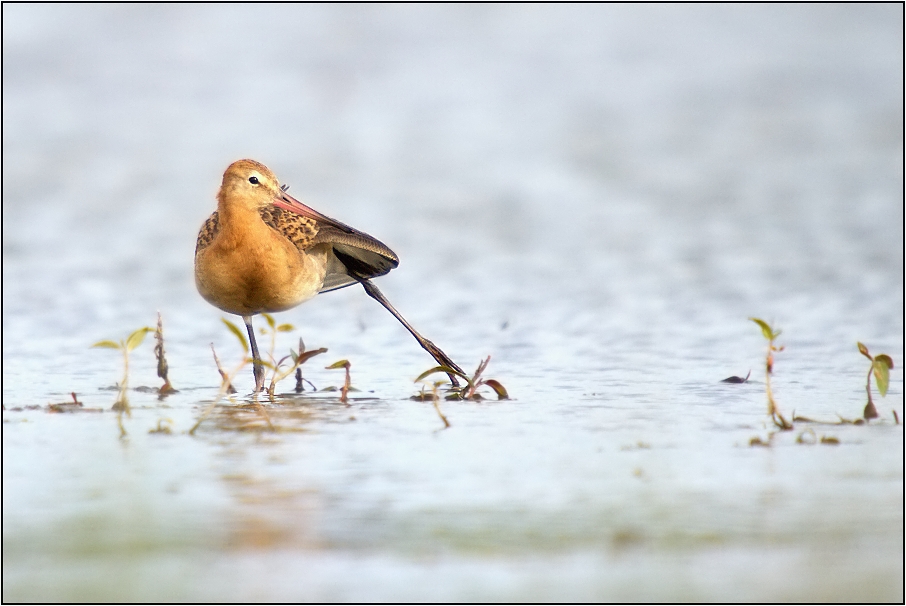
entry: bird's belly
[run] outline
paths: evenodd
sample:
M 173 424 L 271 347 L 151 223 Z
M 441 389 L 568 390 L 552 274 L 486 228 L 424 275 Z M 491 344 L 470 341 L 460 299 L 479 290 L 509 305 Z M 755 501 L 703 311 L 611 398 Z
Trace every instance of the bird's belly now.
M 196 285 L 201 295 L 210 303 L 221 310 L 243 316 L 266 312 L 277 312 L 287 310 L 315 296 L 323 284 L 327 263 L 327 250 L 317 246 L 313 250 L 301 253 L 289 243 L 277 242 L 275 246 L 252 250 L 241 248 L 225 249 L 212 246 L 202 251 L 196 259 L 195 271 Z

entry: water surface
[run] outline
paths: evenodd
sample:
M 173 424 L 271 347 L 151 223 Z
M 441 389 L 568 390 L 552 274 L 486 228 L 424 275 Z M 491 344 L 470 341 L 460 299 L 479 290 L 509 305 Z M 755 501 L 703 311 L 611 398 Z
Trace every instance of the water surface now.
M 3 600 L 126 600 L 903 601 L 903 433 L 891 411 L 903 418 L 903 38 L 901 6 L 376 6 L 87 6 L 3 5 L 3 341 Z M 412 381 L 433 362 L 386 312 L 354 287 L 324 295 L 278 317 L 298 328 L 277 342 L 285 354 L 301 335 L 307 347 L 330 349 L 305 365 L 307 377 L 320 388 L 342 383 L 342 372 L 323 367 L 349 358 L 356 388 L 349 408 L 331 392 L 297 395 L 286 380 L 277 404 L 265 404 L 274 432 L 248 404 L 249 369 L 235 380 L 241 394 L 187 434 L 219 390 L 210 344 L 228 367 L 242 356 L 237 343 L 193 287 L 192 258 L 197 229 L 211 211 L 223 168 L 241 156 L 266 162 L 300 200 L 382 239 L 400 255 L 402 265 L 377 283 L 408 319 L 469 371 L 491 354 L 487 375 L 505 383 L 512 401 L 441 402 L 448 430 Z M 112 407 L 122 367 L 116 352 L 88 347 L 152 323 L 163 314 L 174 396 L 134 391 L 123 438 Z M 825 421 L 775 435 L 769 448 L 749 448 L 750 438 L 768 439 L 763 370 L 764 340 L 748 316 L 760 316 L 783 329 L 773 384 L 781 410 Z M 830 424 L 862 415 L 867 362 L 854 347 L 857 340 L 895 359 L 888 396 L 877 401 L 882 418 L 868 426 Z M 158 386 L 150 338 L 132 355 L 131 386 Z M 90 412 L 48 413 L 74 391 Z M 838 445 L 796 443 L 799 437 L 836 437 Z M 752 370 L 749 383 L 729 386 L 719 380 Z

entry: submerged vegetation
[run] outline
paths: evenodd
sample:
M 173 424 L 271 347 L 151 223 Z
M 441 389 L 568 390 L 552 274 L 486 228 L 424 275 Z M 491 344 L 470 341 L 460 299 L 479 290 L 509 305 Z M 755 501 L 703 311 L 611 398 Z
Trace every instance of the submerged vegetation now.
M 429 382 L 425 379 L 435 374 L 443 373 L 454 377 L 458 376 L 466 381 L 466 386 L 460 386 L 452 381 L 446 387 L 446 400 L 462 400 L 479 401 L 485 399 L 478 391 L 481 387 L 486 386 L 493 390 L 499 400 L 509 399 L 508 392 L 500 382 L 494 379 L 482 379 L 481 376 L 489 364 L 490 356 L 480 362 L 474 374 L 470 377 L 459 371 L 443 365 L 434 367 L 420 374 L 413 382 L 424 384 L 420 392 L 409 399 L 419 401 L 431 401 L 444 426 L 444 430 L 452 425 L 440 409 L 439 402 L 440 398 L 439 389 L 447 382 L 442 380 Z M 426 387 L 430 385 L 430 391 L 426 391 Z
M 311 358 L 326 352 L 326 347 L 305 351 L 303 339 L 299 338 L 298 351 L 290 349 L 289 354 L 277 359 L 276 348 L 276 337 L 278 333 L 287 333 L 296 329 L 290 324 L 277 324 L 270 314 L 262 314 L 268 326 L 260 329 L 262 335 L 271 335 L 270 346 L 266 354 L 267 358 L 259 361 L 266 371 L 270 373 L 270 383 L 265 392 L 271 404 L 278 404 L 276 397 L 276 386 L 281 381 L 294 374 L 296 381 L 295 390 L 298 394 L 303 391 L 305 381 L 315 389 L 311 382 L 303 378 L 300 367 Z M 216 397 L 208 406 L 189 433 L 193 434 L 225 396 L 229 397 L 237 392 L 231 382 L 239 372 L 248 365 L 253 363 L 248 342 L 245 335 L 235 324 L 222 317 L 222 322 L 237 339 L 242 349 L 242 358 L 239 364 L 230 371 L 224 371 L 212 343 L 211 347 L 221 380 L 221 387 Z M 252 405 L 264 421 L 269 430 L 276 430 L 267 411 L 258 400 L 258 393 L 252 393 Z M 345 404 L 349 386 L 348 362 L 344 360 L 347 365 L 347 375 L 346 384 L 340 400 Z M 231 403 L 237 407 L 241 404 L 230 398 Z
M 894 361 L 888 354 L 872 355 L 863 343 L 857 342 L 858 351 L 871 362 L 866 378 L 865 389 L 867 400 L 861 418 L 851 420 L 838 415 L 839 421 L 819 421 L 793 413 L 790 421 L 781 413 L 772 388 L 775 355 L 786 348 L 776 342 L 782 331 L 759 318 L 750 317 L 750 321 L 758 325 L 767 343 L 765 358 L 765 389 L 768 414 L 775 429 L 768 432 L 767 438 L 753 437 L 749 442 L 750 446 L 771 446 L 776 433 L 794 429 L 793 422 L 823 425 L 862 424 L 880 417 L 872 393 L 872 376 L 880 397 L 887 396 Z M 446 429 L 452 425 L 440 407 L 440 400 L 482 401 L 492 392 L 500 400 L 509 399 L 509 393 L 500 381 L 483 376 L 490 362 L 488 356 L 481 360 L 471 377 L 451 366 L 441 365 L 430 368 L 416 377 L 415 382 L 422 383 L 421 391 L 409 399 L 431 402 Z M 94 343 L 91 347 L 113 349 L 121 352 L 123 363 L 123 377 L 116 385 L 117 397 L 111 409 L 117 413 L 121 436 L 127 435 L 122 420 L 122 415 L 132 416 L 128 395 L 129 385 L 130 354 L 139 347 L 149 332 L 155 333 L 154 355 L 156 360 L 157 376 L 164 381 L 160 388 L 138 387 L 136 391 L 157 392 L 160 399 L 177 392 L 168 378 L 169 367 L 165 354 L 162 317 L 158 312 L 156 328 L 141 327 L 120 341 L 104 340 Z M 278 333 L 288 333 L 296 329 L 290 324 L 277 324 L 269 314 L 261 314 L 268 325 L 260 330 L 262 335 L 270 335 L 270 346 L 260 362 L 269 374 L 269 384 L 265 392 L 271 405 L 291 402 L 286 399 L 277 400 L 276 389 L 279 381 L 295 376 L 295 393 L 303 393 L 306 381 L 314 393 L 318 391 L 313 384 L 302 376 L 302 365 L 314 357 L 327 352 L 327 348 L 306 350 L 302 339 L 298 339 L 298 348 L 280 357 L 276 354 Z M 237 410 L 257 411 L 259 421 L 251 424 L 245 421 L 238 428 L 265 428 L 276 430 L 267 411 L 258 399 L 258 393 L 253 393 L 251 400 L 237 401 L 231 396 L 237 392 L 231 383 L 238 373 L 253 362 L 246 336 L 237 325 L 224 318 L 222 322 L 237 339 L 242 349 L 241 360 L 230 370 L 225 370 L 211 343 L 215 365 L 220 376 L 220 387 L 217 394 L 188 433 L 193 434 L 225 396 Z M 329 370 L 344 369 L 343 387 L 325 387 L 320 392 L 340 391 L 339 402 L 349 407 L 349 392 L 356 391 L 351 384 L 351 362 L 345 358 L 325 367 Z M 810 426 L 798 434 L 796 442 L 800 444 L 838 444 L 840 439 L 830 435 L 819 435 Z M 71 401 L 53 403 L 47 406 L 48 412 L 102 411 L 95 408 L 85 408 L 73 392 Z M 748 383 L 751 372 L 744 377 L 731 376 L 722 382 L 742 384 Z M 167 427 L 160 424 L 150 433 L 170 433 L 171 420 L 167 420 Z M 439 373 L 447 375 L 451 380 L 434 381 L 429 378 Z M 899 418 L 895 409 L 892 417 L 898 425 Z M 460 385 L 453 378 L 462 379 L 466 385 Z
M 299 340 L 298 352 L 291 350 L 289 354 L 280 359 L 276 364 L 268 391 L 269 398 L 273 401 L 276 384 L 291 375 L 295 373 L 296 383 L 296 392 L 298 393 L 304 390 L 303 381 L 307 381 L 314 388 L 310 381 L 308 381 L 302 377 L 300 366 L 313 357 L 327 352 L 327 348 L 319 348 L 315 350 L 305 351 L 302 337 Z M 290 359 L 293 363 L 285 370 L 281 370 L 283 363 Z
M 446 366 L 436 366 L 424 372 L 417 377 L 414 382 L 419 382 L 436 373 L 443 373 L 460 377 L 466 381 L 466 386 L 450 385 L 447 390 L 446 400 L 481 400 L 485 398 L 478 391 L 481 387 L 486 386 L 493 390 L 499 400 L 509 399 L 508 392 L 500 382 L 494 379 L 483 379 L 481 376 L 489 364 L 490 356 L 481 361 L 472 377 Z M 415 399 L 425 399 L 421 396 L 415 396 Z
M 320 348 L 305 352 L 303 339 L 299 339 L 298 352 L 291 349 L 289 353 L 278 360 L 276 356 L 276 337 L 278 333 L 286 333 L 295 330 L 294 326 L 286 323 L 277 325 L 273 317 L 265 312 L 262 316 L 266 321 L 268 326 L 260 329 L 262 335 L 271 335 L 271 340 L 267 355 L 268 359 L 259 361 L 270 373 L 270 382 L 266 392 L 271 402 L 275 402 L 276 384 L 295 373 L 297 393 L 303 391 L 302 382 L 306 381 L 314 388 L 311 382 L 302 377 L 300 366 L 313 357 L 327 352 L 327 348 Z M 245 354 L 242 366 L 253 362 L 249 355 L 249 347 L 247 339 L 241 330 L 233 323 L 222 317 L 223 322 L 237 339 L 242 347 Z M 214 356 L 221 376 L 226 381 L 227 375 L 220 365 L 215 352 Z M 235 389 L 229 384 L 229 393 L 235 393 Z M 242 368 L 230 373 L 231 378 Z M 292 361 L 285 369 L 284 366 L 288 361 Z
M 872 355 L 864 344 L 857 342 L 858 351 L 871 361 L 865 387 L 868 401 L 863 410 L 863 418 L 853 420 L 837 415 L 839 420 L 835 422 L 826 422 L 821 424 L 842 425 L 848 424 L 862 425 L 879 416 L 871 394 L 871 380 L 874 375 L 878 391 L 882 397 L 886 396 L 889 384 L 889 372 L 894 366 L 892 358 L 886 354 Z M 779 329 L 775 331 L 769 324 L 758 318 L 751 317 L 748 319 L 759 325 L 768 344 L 765 366 L 766 370 L 765 384 L 768 404 L 768 412 L 777 428 L 782 431 L 792 430 L 793 426 L 780 412 L 771 388 L 771 379 L 774 363 L 774 353 L 783 351 L 784 347 L 775 345 L 775 341 L 781 333 Z M 827 435 L 818 436 L 813 428 L 807 428 L 797 436 L 796 442 L 800 444 L 813 444 L 818 443 L 835 445 L 840 443 L 838 437 Z M 749 446 L 771 446 L 775 432 L 769 432 L 767 439 L 763 440 L 759 437 L 754 437 L 749 441 Z M 796 415 L 794 410 L 792 422 L 822 423 L 810 418 Z M 731 377 L 722 381 L 730 383 L 745 383 L 747 378 Z M 892 412 L 895 424 L 900 423 L 895 409 Z

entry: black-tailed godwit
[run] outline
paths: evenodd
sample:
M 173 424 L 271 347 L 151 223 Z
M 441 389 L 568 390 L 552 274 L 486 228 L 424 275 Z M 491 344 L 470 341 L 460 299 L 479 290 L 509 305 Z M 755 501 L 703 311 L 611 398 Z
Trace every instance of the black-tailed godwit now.
M 287 194 L 273 173 L 261 163 L 246 159 L 233 162 L 225 171 L 221 187 L 217 195 L 218 207 L 202 226 L 198 236 L 195 255 L 195 278 L 197 289 L 205 300 L 223 311 L 241 316 L 246 325 L 251 344 L 256 393 L 264 388 L 264 372 L 252 325 L 254 314 L 285 311 L 321 293 L 360 283 L 367 293 L 396 317 L 440 365 L 463 372 L 447 355 L 408 324 L 370 280 L 387 273 L 398 265 L 398 256 L 384 244 L 371 236 L 319 213 Z M 458 385 L 455 375 L 449 375 L 453 384 Z

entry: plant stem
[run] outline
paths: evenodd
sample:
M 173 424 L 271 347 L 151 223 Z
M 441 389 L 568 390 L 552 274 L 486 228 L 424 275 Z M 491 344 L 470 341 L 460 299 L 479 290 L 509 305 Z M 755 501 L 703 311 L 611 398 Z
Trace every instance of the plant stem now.
M 351 384 L 350 369 L 350 365 L 348 362 L 345 366 L 345 381 L 341 393 L 341 402 L 348 406 L 348 394 Z
M 768 402 L 768 412 L 777 427 L 783 430 L 791 430 L 793 427 L 783 416 L 780 412 L 773 397 L 770 380 L 772 372 L 773 362 L 774 341 L 772 337 L 769 341 L 768 353 L 766 361 L 766 390 Z
M 120 412 L 124 411 L 131 417 L 131 411 L 129 405 L 127 392 L 128 388 L 129 360 L 129 355 L 128 348 L 124 342 L 122 342 L 122 347 L 124 363 L 124 375 L 120 387 L 117 400 L 114 405 L 113 409 Z M 124 435 L 125 432 L 120 421 L 120 427 Z
M 223 369 L 217 356 L 213 343 L 211 343 L 211 347 L 213 355 L 218 371 L 222 378 L 222 385 L 224 385 L 226 393 L 231 394 L 236 393 L 236 389 L 231 385 L 230 378 Z
M 866 391 L 868 399 L 868 402 L 863 410 L 863 418 L 867 421 L 874 418 L 878 418 L 879 415 L 873 401 L 871 393 L 871 380 L 874 368 L 874 363 L 869 369 L 866 385 Z
M 770 379 L 772 372 L 772 358 L 773 340 L 769 341 L 768 351 L 766 359 L 766 390 L 768 405 L 768 414 L 773 417 L 776 410 L 776 405 L 773 398 Z
M 869 405 L 874 406 L 871 391 L 871 379 L 874 366 L 870 367 L 867 375 L 866 390 Z

